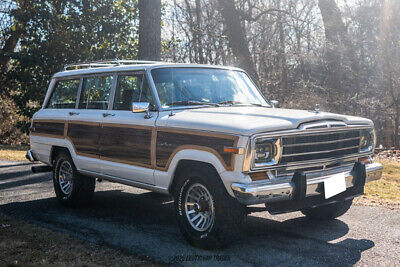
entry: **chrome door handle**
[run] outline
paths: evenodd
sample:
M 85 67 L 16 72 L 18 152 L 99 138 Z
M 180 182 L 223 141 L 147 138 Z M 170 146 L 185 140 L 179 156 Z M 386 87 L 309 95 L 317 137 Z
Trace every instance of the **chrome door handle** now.
M 115 114 L 107 113 L 103 113 L 103 115 L 102 113 L 103 117 L 115 116 Z
M 71 116 L 78 115 L 81 113 L 77 112 L 69 112 L 70 117 Z

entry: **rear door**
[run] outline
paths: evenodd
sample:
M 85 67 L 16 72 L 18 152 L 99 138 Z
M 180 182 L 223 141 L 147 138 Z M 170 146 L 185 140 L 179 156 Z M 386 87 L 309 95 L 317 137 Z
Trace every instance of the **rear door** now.
M 119 73 L 116 78 L 115 94 L 113 94 L 113 100 L 110 109 L 104 118 L 101 130 L 100 145 L 100 159 L 104 161 L 102 165 L 102 171 L 104 174 L 150 184 L 154 184 L 154 159 L 152 153 L 152 147 L 155 136 L 155 123 L 157 116 L 156 107 L 153 94 L 144 72 L 137 72 Z M 132 113 L 132 102 L 143 102 L 150 103 L 150 117 L 143 113 Z
M 100 151 L 99 143 L 101 126 L 104 116 L 108 111 L 110 98 L 114 80 L 114 74 L 99 74 L 101 75 L 86 76 L 82 78 L 82 84 L 79 96 L 78 108 L 68 114 L 68 124 L 67 137 L 73 145 L 78 160 L 76 164 L 79 169 L 88 170 L 94 172 L 101 172 Z

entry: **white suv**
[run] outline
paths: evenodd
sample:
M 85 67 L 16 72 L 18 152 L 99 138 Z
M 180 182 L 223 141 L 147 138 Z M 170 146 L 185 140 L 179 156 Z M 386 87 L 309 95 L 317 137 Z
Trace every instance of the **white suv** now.
M 346 213 L 355 197 L 363 194 L 365 183 L 381 178 L 382 166 L 371 159 L 375 145 L 375 135 L 372 121 L 364 118 L 327 113 L 316 110 L 277 109 L 275 100 L 272 107 L 245 72 L 237 68 L 214 66 L 127 61 L 115 61 L 71 65 L 53 76 L 42 107 L 33 117 L 30 136 L 31 149 L 27 153 L 28 160 L 45 162 L 53 172 L 54 187 L 58 200 L 67 205 L 80 205 L 90 200 L 94 191 L 96 178 L 117 182 L 174 196 L 176 214 L 181 231 L 191 244 L 204 248 L 222 247 L 237 234 L 247 213 L 264 210 L 274 214 L 300 210 L 311 219 L 331 219 Z

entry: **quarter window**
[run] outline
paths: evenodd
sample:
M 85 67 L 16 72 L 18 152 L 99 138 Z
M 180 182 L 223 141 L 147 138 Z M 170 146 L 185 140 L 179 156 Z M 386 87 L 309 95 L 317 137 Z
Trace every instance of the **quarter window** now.
M 58 81 L 55 86 L 53 90 L 53 92 L 47 105 L 47 108 L 58 109 L 73 109 L 75 108 L 78 91 L 80 82 L 78 78 L 73 80 L 66 80 Z
M 79 109 L 100 109 L 104 110 L 108 109 L 108 104 L 110 96 L 112 86 L 112 82 L 113 76 L 97 76 L 95 77 L 89 77 L 83 79 L 83 85 L 81 94 L 80 98 Z
M 118 78 L 116 91 L 113 108 L 115 110 L 130 110 L 132 102 L 146 102 L 150 103 L 151 109 L 154 109 L 154 103 L 150 88 L 146 78 L 143 74 L 136 75 L 132 74 L 133 75 L 119 75 Z

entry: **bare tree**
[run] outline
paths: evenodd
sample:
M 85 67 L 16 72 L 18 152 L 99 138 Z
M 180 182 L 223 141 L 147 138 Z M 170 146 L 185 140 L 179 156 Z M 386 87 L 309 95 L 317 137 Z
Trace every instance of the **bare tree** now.
M 233 52 L 239 63 L 239 66 L 248 72 L 255 81 L 259 82 L 259 78 L 248 46 L 248 42 L 243 28 L 240 22 L 240 14 L 236 9 L 234 0 L 219 0 L 219 9 L 223 18 L 227 36 L 228 36 L 229 44 Z

